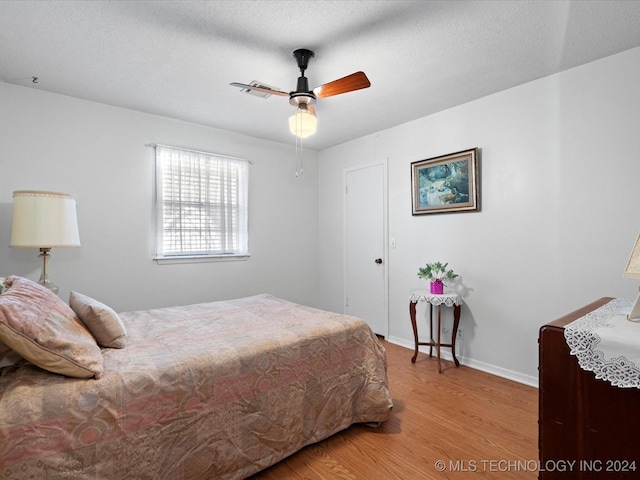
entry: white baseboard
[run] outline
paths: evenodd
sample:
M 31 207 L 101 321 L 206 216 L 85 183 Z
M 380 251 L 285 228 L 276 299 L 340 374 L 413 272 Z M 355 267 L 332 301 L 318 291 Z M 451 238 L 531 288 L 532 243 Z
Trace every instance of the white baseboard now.
M 527 375 L 497 366 L 469 358 L 456 356 L 461 364 L 484 372 L 533 387 L 538 388 L 538 378 L 533 376 Z M 397 337 L 390 336 L 386 340 L 392 343 L 408 349 L 414 351 L 414 343 Z M 453 361 L 453 358 L 448 348 L 440 352 L 442 358 L 449 361 Z M 419 351 L 428 355 L 428 347 L 420 346 Z M 410 362 L 410 357 L 407 358 Z

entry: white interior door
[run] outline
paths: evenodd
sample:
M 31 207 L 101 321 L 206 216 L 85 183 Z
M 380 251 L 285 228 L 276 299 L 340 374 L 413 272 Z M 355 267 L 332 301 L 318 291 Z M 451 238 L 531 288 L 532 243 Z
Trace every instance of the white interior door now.
M 387 272 L 385 254 L 385 170 L 383 163 L 345 171 L 345 230 L 346 234 L 345 291 L 345 310 L 347 314 L 363 318 L 370 326 L 375 333 L 386 337 L 388 332 L 388 323 L 386 281 Z

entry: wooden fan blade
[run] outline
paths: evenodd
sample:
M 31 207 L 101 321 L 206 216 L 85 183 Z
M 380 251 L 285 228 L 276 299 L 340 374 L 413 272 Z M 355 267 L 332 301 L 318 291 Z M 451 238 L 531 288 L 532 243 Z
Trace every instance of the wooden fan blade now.
M 317 117 L 315 109 L 313 105 L 308 105 L 307 108 L 308 110 L 312 115 Z
M 245 84 L 233 82 L 229 85 L 249 90 L 251 90 L 264 93 L 276 95 L 281 96 L 289 96 L 289 93 L 273 89 L 266 87 L 262 87 Z
M 370 82 L 365 74 L 361 71 L 355 73 L 322 85 L 315 88 L 313 92 L 318 98 L 324 98 L 353 91 L 370 87 Z

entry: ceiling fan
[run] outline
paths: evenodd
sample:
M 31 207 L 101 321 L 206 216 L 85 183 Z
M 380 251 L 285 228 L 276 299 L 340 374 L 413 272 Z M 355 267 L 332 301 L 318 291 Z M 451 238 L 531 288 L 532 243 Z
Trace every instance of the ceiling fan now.
M 296 59 L 300 74 L 298 78 L 296 90 L 287 93 L 267 86 L 259 85 L 252 85 L 234 82 L 230 85 L 247 90 L 280 96 L 288 96 L 290 104 L 297 107 L 296 113 L 289 120 L 291 132 L 298 137 L 304 138 L 316 132 L 317 120 L 314 107 L 317 98 L 324 98 L 370 87 L 370 82 L 362 70 L 316 87 L 312 90 L 309 89 L 308 80 L 305 76 L 309 61 L 314 55 L 313 51 L 306 49 L 297 49 L 291 55 Z

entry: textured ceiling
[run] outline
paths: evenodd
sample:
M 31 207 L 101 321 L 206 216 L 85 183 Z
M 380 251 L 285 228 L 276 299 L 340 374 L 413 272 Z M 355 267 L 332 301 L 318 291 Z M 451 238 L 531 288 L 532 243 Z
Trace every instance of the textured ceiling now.
M 299 73 L 291 52 L 297 48 L 308 48 L 317 52 L 306 72 L 311 88 L 362 69 L 373 84 L 367 89 L 318 100 L 316 107 L 319 123 L 317 134 L 304 140 L 305 148 L 322 149 L 640 45 L 640 1 L 507 1 L 299 1 L 220 1 L 22 1 L 4 0 L 0 2 L 0 80 L 11 83 L 292 144 L 296 141 L 288 131 L 288 117 L 295 111 L 285 97 L 260 98 L 242 93 L 228 83 L 259 81 L 286 91 L 294 90 Z

